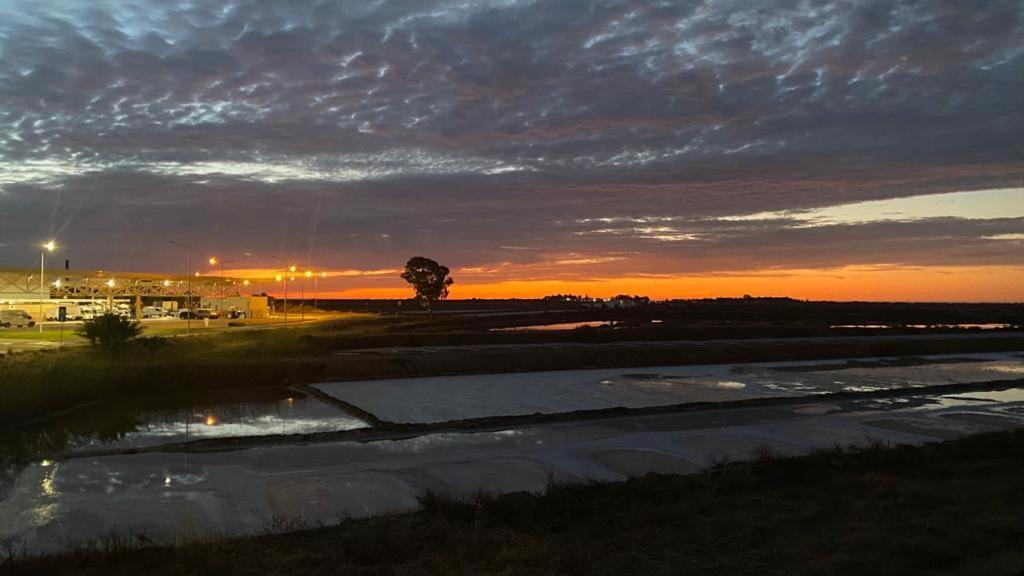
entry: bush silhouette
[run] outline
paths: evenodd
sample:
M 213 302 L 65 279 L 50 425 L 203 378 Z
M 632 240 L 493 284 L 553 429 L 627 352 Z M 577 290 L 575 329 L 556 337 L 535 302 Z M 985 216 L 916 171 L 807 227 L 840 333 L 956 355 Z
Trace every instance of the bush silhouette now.
M 124 348 L 128 342 L 140 335 L 142 331 L 141 323 L 118 315 L 108 313 L 87 321 L 76 331 L 77 334 L 89 340 L 92 345 L 104 351 L 111 352 L 118 351 Z

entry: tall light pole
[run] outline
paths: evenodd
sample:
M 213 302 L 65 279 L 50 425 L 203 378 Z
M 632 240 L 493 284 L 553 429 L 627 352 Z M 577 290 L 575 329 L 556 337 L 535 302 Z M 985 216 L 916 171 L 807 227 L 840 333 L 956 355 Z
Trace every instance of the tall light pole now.
M 224 278 L 224 265 L 235 262 L 237 260 L 230 260 L 226 261 L 220 260 L 215 256 L 211 256 L 208 261 L 210 265 L 215 265 L 219 264 L 220 268 L 220 277 L 221 281 L 220 296 L 220 312 L 223 312 L 225 296 L 224 287 L 225 287 Z
M 294 274 L 297 269 L 295 265 L 292 265 L 288 267 L 285 280 L 285 324 L 288 320 L 288 290 L 289 282 L 294 280 L 294 276 L 289 276 L 289 274 Z
M 321 272 L 320 274 L 314 277 L 314 313 L 317 309 L 318 287 L 317 282 L 319 278 L 327 278 L 327 272 Z
M 186 301 L 186 335 L 189 336 L 191 332 L 190 328 L 192 312 L 191 311 L 191 279 L 192 275 L 191 270 L 191 246 L 188 244 L 180 243 L 169 239 L 169 243 L 185 249 L 187 256 L 187 278 Z
M 55 241 L 51 240 L 42 246 L 43 250 L 41 253 L 40 266 L 39 295 L 40 299 L 39 308 L 39 328 L 40 334 L 43 330 L 44 310 L 43 311 L 45 263 L 45 256 L 47 252 L 53 252 L 56 248 Z
M 113 290 L 115 286 L 115 281 L 112 277 L 111 279 L 107 280 L 106 285 L 108 289 L 108 298 L 107 300 L 108 314 L 113 314 L 114 312 L 112 296 Z
M 300 309 L 301 319 L 304 320 L 304 279 L 313 277 L 312 271 L 306 270 L 303 275 L 303 279 L 301 281 L 301 286 L 302 294 L 300 302 Z
M 287 325 L 288 319 L 288 293 L 289 271 L 294 272 L 296 268 L 293 266 L 288 266 L 285 261 L 285 260 L 276 256 L 270 255 L 270 257 L 282 263 L 284 267 L 284 272 L 281 277 L 284 283 L 284 321 Z

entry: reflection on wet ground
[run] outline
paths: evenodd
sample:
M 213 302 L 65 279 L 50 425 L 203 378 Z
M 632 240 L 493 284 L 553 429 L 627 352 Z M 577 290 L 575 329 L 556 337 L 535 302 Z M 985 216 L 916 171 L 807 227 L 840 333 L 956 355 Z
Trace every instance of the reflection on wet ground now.
M 496 431 L 434 433 L 376 441 L 265 445 L 223 452 L 172 451 L 98 456 L 92 450 L 163 445 L 201 438 L 313 433 L 365 427 L 363 421 L 301 392 L 275 388 L 217 391 L 185 398 L 150 398 L 88 406 L 32 427 L 5 431 L 0 438 L 0 543 L 24 543 L 29 550 L 44 550 L 118 530 L 167 536 L 206 530 L 248 531 L 265 529 L 273 517 L 299 517 L 309 522 L 334 521 L 339 514 L 364 515 L 401 510 L 413 506 L 417 492 L 428 485 L 457 491 L 541 489 L 549 478 L 613 480 L 650 471 L 695 471 L 725 455 L 741 457 L 763 444 L 787 455 L 875 438 L 894 443 L 917 443 L 1024 425 L 1024 389 L 1008 381 L 1006 389 L 950 394 L 906 392 L 887 398 L 815 398 L 822 393 L 1020 379 L 1024 369 L 1024 354 L 1004 353 L 814 362 L 790 362 L 568 371 L 331 383 L 317 388 L 391 421 L 420 422 L 623 406 L 638 407 L 765 397 L 804 397 L 785 404 L 557 422 Z
M 282 389 L 246 389 L 242 390 L 220 390 L 193 394 L 188 397 L 149 397 L 133 401 L 113 401 L 91 405 L 39 423 L 4 431 L 0 438 L 0 496 L 11 477 L 27 462 L 60 454 L 71 454 L 102 448 L 127 448 L 159 445 L 206 438 L 247 436 L 273 434 L 301 434 L 352 429 L 367 426 L 364 421 L 297 391 Z
M 359 381 L 317 384 L 320 391 L 366 410 L 384 420 L 396 422 L 433 422 L 494 416 L 568 412 L 621 406 L 635 408 L 694 402 L 717 402 L 765 397 L 812 395 L 837 392 L 862 392 L 958 383 L 1019 379 L 1024 371 L 1024 358 L 1014 353 L 981 354 L 872 359 L 651 367 L 639 369 L 598 369 Z
M 497 328 L 492 328 L 490 332 L 510 332 L 533 331 L 547 331 L 570 330 L 587 327 L 592 328 L 602 328 L 612 326 L 608 321 L 582 321 L 578 322 L 528 325 L 520 326 Z
M 138 425 L 115 440 L 94 437 L 69 448 L 73 452 L 92 449 L 148 446 L 208 438 L 249 436 L 273 434 L 301 434 L 352 429 L 367 426 L 364 421 L 296 391 L 291 391 L 283 398 L 251 402 L 206 404 L 200 403 L 170 411 L 142 412 L 137 415 Z
M 275 517 L 299 518 L 309 523 L 330 523 L 345 515 L 360 516 L 405 510 L 415 505 L 415 495 L 428 486 L 466 495 L 478 489 L 501 491 L 542 489 L 550 477 L 560 480 L 618 480 L 650 471 L 691 472 L 724 460 L 748 458 L 764 448 L 780 454 L 800 454 L 837 445 L 862 445 L 872 442 L 916 444 L 1024 424 L 1024 388 L 1007 383 L 1007 389 L 972 394 L 913 394 L 889 401 L 857 398 L 744 408 L 728 408 L 553 423 L 506 430 L 437 433 L 367 442 L 337 442 L 267 446 L 223 452 L 116 455 L 37 462 L 20 472 L 7 496 L 0 500 L 0 544 L 22 545 L 36 552 L 113 532 L 144 533 L 157 541 L 187 532 L 198 537 L 222 532 L 243 533 L 267 529 Z
M 911 324 L 907 325 L 897 324 L 892 325 L 884 324 L 858 324 L 830 325 L 829 327 L 835 329 L 882 329 L 901 328 L 924 329 L 957 329 L 980 330 L 1001 330 L 1014 328 L 1014 324 L 998 323 L 968 323 L 966 324 Z

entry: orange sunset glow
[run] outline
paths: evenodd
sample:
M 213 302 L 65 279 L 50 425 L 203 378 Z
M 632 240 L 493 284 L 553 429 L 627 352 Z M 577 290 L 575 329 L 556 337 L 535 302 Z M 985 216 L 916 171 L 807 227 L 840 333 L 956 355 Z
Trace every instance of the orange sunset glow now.
M 954 302 L 969 301 L 1018 302 L 1024 300 L 1024 268 L 1004 266 L 967 267 L 917 267 L 908 269 L 890 266 L 853 266 L 844 268 L 741 271 L 726 274 L 654 277 L 630 276 L 586 279 L 518 280 L 513 279 L 489 281 L 472 272 L 455 273 L 456 283 L 452 288 L 452 299 L 540 298 L 549 294 L 568 293 L 606 298 L 619 294 L 641 294 L 657 299 L 757 296 L 788 296 L 800 299 L 815 300 Z M 350 270 L 327 273 L 330 278 L 343 277 L 350 288 L 321 290 L 320 298 L 358 299 L 406 299 L 412 296 L 410 289 L 397 277 L 398 271 L 374 272 L 363 276 Z M 266 283 L 267 294 L 284 296 L 280 283 Z M 237 271 L 239 276 L 266 278 L 261 271 Z M 298 289 L 295 279 L 290 290 L 293 297 Z M 305 289 L 313 290 L 310 283 Z

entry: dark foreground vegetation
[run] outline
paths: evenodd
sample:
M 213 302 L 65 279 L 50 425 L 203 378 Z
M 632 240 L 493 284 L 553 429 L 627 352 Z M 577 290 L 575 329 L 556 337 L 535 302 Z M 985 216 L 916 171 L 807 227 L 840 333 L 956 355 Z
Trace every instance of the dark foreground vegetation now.
M 743 323 L 774 325 L 828 326 L 833 325 L 883 325 L 887 326 L 1002 323 L 1024 325 L 1024 303 L 946 303 L 805 301 L 788 298 L 711 298 L 649 302 L 632 308 L 620 309 L 601 308 L 599 304 L 573 301 L 512 299 L 506 300 L 444 300 L 434 304 L 434 315 L 486 313 L 471 320 L 484 325 L 498 313 L 509 312 L 525 316 L 529 314 L 590 314 L 602 319 L 625 319 L 647 316 L 674 323 L 725 325 Z M 320 300 L 320 309 L 351 312 L 409 313 L 420 309 L 414 300 Z
M 172 547 L 143 547 L 138 536 L 120 536 L 58 556 L 25 559 L 10 551 L 0 570 L 11 575 L 44 574 L 218 574 L 542 574 L 837 574 L 866 575 L 949 574 L 1020 575 L 1024 569 L 1024 429 L 976 436 L 922 447 L 882 447 L 823 451 L 806 457 L 782 458 L 767 452 L 754 453 L 752 463 L 722 463 L 693 476 L 651 475 L 621 483 L 578 485 L 552 484 L 544 494 L 475 495 L 462 500 L 431 492 L 422 495 L 420 511 L 405 515 L 346 521 L 335 527 L 308 528 L 249 538 L 180 543 Z M 283 520 L 276 528 L 292 530 L 303 527 Z
M 301 383 L 328 380 L 388 378 L 461 374 L 717 363 L 1007 351 L 1024 349 L 1024 333 L 1004 332 L 1001 338 L 969 338 L 940 334 L 924 339 L 894 339 L 889 332 L 855 340 L 823 337 L 761 341 L 752 338 L 760 332 L 748 328 L 740 331 L 744 337 L 710 343 L 682 341 L 666 346 L 636 347 L 614 344 L 633 335 L 614 331 L 572 330 L 559 333 L 563 344 L 598 342 L 605 346 L 569 345 L 549 348 L 549 333 L 501 333 L 472 331 L 467 318 L 389 317 L 355 314 L 315 324 L 289 328 L 219 333 L 187 338 L 145 336 L 116 347 L 113 351 L 82 347 L 0 356 L 0 433 L 5 426 L 22 425 L 85 405 L 114 400 L 172 394 L 189 396 L 223 388 L 284 388 Z M 362 348 L 370 342 L 386 347 L 441 342 L 454 347 L 429 354 L 394 351 L 338 354 Z M 500 337 L 503 344 L 512 341 L 530 346 L 465 350 L 453 346 Z M 598 340 L 588 334 L 603 334 Z

